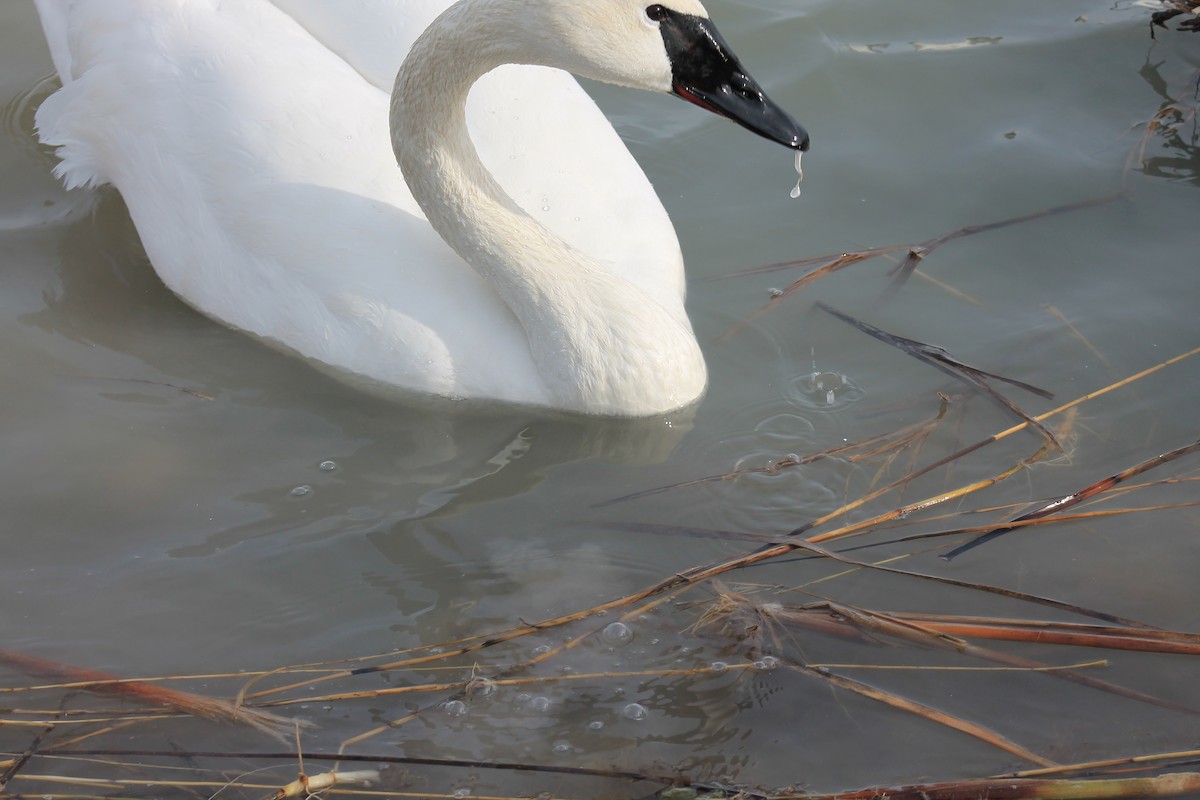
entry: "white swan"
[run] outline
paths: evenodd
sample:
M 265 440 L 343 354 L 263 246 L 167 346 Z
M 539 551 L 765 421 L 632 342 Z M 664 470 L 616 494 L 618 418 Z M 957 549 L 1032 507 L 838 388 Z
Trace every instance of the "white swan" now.
M 640 416 L 686 407 L 703 393 L 707 371 L 685 312 L 682 261 L 673 229 L 653 191 L 613 131 L 575 83 L 557 71 L 503 64 L 542 64 L 612 83 L 675 94 L 795 149 L 808 149 L 808 135 L 748 78 L 696 0 L 462 0 L 447 9 L 445 0 L 35 0 L 63 87 L 40 107 L 37 120 L 42 141 L 58 147 L 58 173 L 70 187 L 111 183 L 121 192 L 155 269 L 170 289 L 207 315 L 310 359 L 341 377 L 381 387 L 454 398 L 491 399 L 593 414 Z M 397 72 L 390 105 L 385 82 Z

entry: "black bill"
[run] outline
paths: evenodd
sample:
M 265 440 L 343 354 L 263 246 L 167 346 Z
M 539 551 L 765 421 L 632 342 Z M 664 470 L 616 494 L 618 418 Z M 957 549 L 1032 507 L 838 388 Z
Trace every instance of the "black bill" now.
M 786 112 L 769 98 L 753 78 L 749 76 L 710 20 L 702 17 L 684 14 L 660 7 L 659 25 L 672 67 L 674 93 L 685 100 L 727 118 L 764 137 L 794 149 L 807 152 L 810 142 L 808 132 Z

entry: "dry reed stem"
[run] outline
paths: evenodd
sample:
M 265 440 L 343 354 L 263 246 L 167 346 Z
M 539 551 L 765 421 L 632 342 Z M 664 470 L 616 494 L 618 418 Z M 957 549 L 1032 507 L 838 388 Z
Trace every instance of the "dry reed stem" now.
M 488 683 L 497 687 L 518 687 L 573 682 L 635 678 L 706 677 L 717 674 L 753 669 L 754 664 L 730 664 L 723 668 L 699 667 L 606 672 L 602 673 L 580 673 L 520 678 L 488 678 Z M 416 684 L 408 686 L 340 693 L 327 695 L 269 701 L 264 706 L 273 707 L 306 703 L 329 703 L 413 694 L 453 691 L 466 695 L 470 695 L 472 680 L 436 684 Z
M 1057 764 L 988 729 L 934 708 L 869 686 L 855 680 L 821 670 L 785 662 L 788 669 L 817 679 L 837 687 L 921 717 L 965 734 L 1025 760 L 1046 767 L 1053 767 Z
M 1014 522 L 1023 522 L 1044 518 L 1069 508 L 1109 490 L 1131 478 L 1187 455 L 1200 449 L 1200 439 L 1192 443 L 1158 455 L 1106 477 L 1070 494 L 1056 499 L 1018 517 Z M 1000 527 L 958 547 L 946 554 L 946 558 L 954 557 L 1008 532 L 1012 528 Z
M 940 393 L 939 411 L 933 416 L 891 432 L 847 443 L 819 452 L 795 458 L 785 456 L 767 466 L 741 469 L 644 490 L 595 503 L 592 507 L 599 508 L 630 501 L 676 489 L 716 482 L 730 481 L 748 475 L 757 474 L 774 475 L 793 467 L 806 465 L 828 458 L 839 457 L 852 462 L 856 462 L 897 449 L 901 449 L 929 435 L 945 417 L 953 398 Z
M 308 798 L 316 794 L 328 792 L 338 786 L 353 785 L 369 786 L 380 778 L 378 770 L 340 771 L 331 771 L 312 776 L 301 774 L 297 780 L 281 788 L 271 796 L 271 800 L 291 800 L 295 798 Z
M 890 345 L 978 391 L 1030 424 L 1059 450 L 1064 450 L 1055 436 L 1012 401 L 994 389 L 988 381 L 989 378 L 1003 382 L 1050 400 L 1054 394 L 1030 384 L 983 370 L 966 363 L 952 355 L 944 348 L 893 334 L 843 312 L 823 302 L 817 302 L 816 307 L 884 343 Z
M 913 277 L 919 278 L 927 282 L 940 289 L 951 296 L 961 301 L 980 308 L 985 308 L 986 304 L 972 296 L 948 284 L 933 277 L 923 270 L 918 269 L 913 272 Z
M 862 544 L 850 549 L 859 550 L 939 538 L 955 537 L 988 532 L 1002 528 L 1022 529 L 1069 522 L 1086 521 L 1135 514 L 1200 507 L 1200 500 L 1146 506 L 1128 507 L 1064 514 L 1029 520 L 998 521 L 991 523 L 909 535 Z M 731 530 L 688 528 L 669 526 L 641 525 L 637 529 L 646 533 L 716 539 L 732 542 L 740 541 L 763 544 L 786 544 L 794 540 L 788 537 L 771 534 L 758 534 Z M 953 518 L 1020 506 L 1029 506 L 1028 502 L 984 509 L 942 515 L 914 520 L 906 519 L 889 521 L 889 530 L 904 525 L 924 525 Z M 1105 496 L 1095 498 L 1094 502 L 1109 499 Z
M 916 616 L 893 615 L 857 608 L 844 604 L 827 601 L 815 607 L 824 610 L 833 618 L 869 634 L 884 636 L 938 649 L 955 651 L 963 655 L 1015 667 L 1038 670 L 1049 666 L 1038 661 L 974 645 L 962 638 L 962 635 L 987 636 L 980 626 L 954 626 L 927 622 Z M 1069 670 L 1056 669 L 1052 676 L 1117 696 L 1183 713 L 1200 714 L 1199 710 L 1130 689 Z M 788 623 L 794 618 L 789 609 L 781 607 L 770 612 L 770 616 L 779 623 Z
M 1055 444 L 1048 441 L 1036 452 L 1009 468 L 989 478 L 983 479 L 947 492 L 940 493 L 858 522 L 827 532 L 806 537 L 810 543 L 819 543 L 839 538 L 862 534 L 877 526 L 893 520 L 906 518 L 922 510 L 953 500 L 959 499 L 1002 482 L 1048 455 L 1055 448 Z M 868 494 L 862 499 L 848 504 L 794 531 L 789 535 L 796 535 L 846 513 L 877 497 L 909 482 L 915 476 L 911 474 L 903 479 Z M 917 474 L 922 474 L 925 470 L 919 470 Z
M 725 341 L 739 333 L 755 321 L 781 306 L 790 297 L 808 288 L 817 281 L 854 264 L 901 251 L 907 251 L 905 260 L 889 272 L 894 276 L 889 292 L 893 292 L 906 281 L 918 265 L 941 246 L 957 239 L 1055 215 L 1105 205 L 1125 195 L 1123 190 L 1112 195 L 1064 204 L 1039 211 L 978 225 L 969 225 L 915 244 L 895 244 L 847 253 L 825 255 L 765 265 L 718 276 L 712 280 L 758 275 L 819 264 L 821 266 L 789 284 L 757 310 L 735 324 L 719 337 L 718 341 Z
M 113 695 L 154 706 L 167 707 L 183 713 L 225 723 L 246 724 L 277 739 L 292 728 L 295 722 L 269 713 L 193 693 L 180 691 L 137 681 L 120 681 L 110 674 L 96 670 L 69 665 L 0 648 L 0 664 L 34 677 L 67 680 L 86 691 Z
M 1050 524 L 1091 520 L 1133 514 L 1140 514 L 1157 511 L 1200 507 L 1200 501 L 1190 501 L 1149 506 L 1121 508 L 1059 515 L 1027 520 L 1017 520 L 917 534 L 876 542 L 863 547 L 871 547 L 900 544 L 936 538 L 955 537 L 972 534 L 987 533 L 998 530 L 1015 530 Z M 779 541 L 772 537 L 763 537 L 763 541 Z M 934 520 L 920 520 L 921 523 L 927 523 Z M 942 516 L 937 519 L 944 519 L 948 516 Z
M 1106 369 L 1111 369 L 1111 364 L 1103 354 L 1091 342 L 1066 316 L 1062 311 L 1052 304 L 1043 304 L 1042 308 L 1062 323 L 1093 355 Z
M 566 765 L 555 765 L 409 756 L 389 754 L 356 754 L 313 752 L 240 752 L 173 749 L 161 750 L 113 749 L 76 750 L 68 756 L 54 756 L 61 760 L 83 761 L 97 757 L 107 757 L 129 759 L 184 759 L 188 760 L 213 759 L 245 761 L 269 761 L 294 762 L 299 754 L 305 761 L 365 764 L 375 767 L 380 765 L 415 766 L 487 770 L 506 772 L 566 775 L 570 776 L 656 783 L 668 786 L 677 784 L 679 780 L 676 775 L 660 775 L 648 773 Z M 126 762 L 112 762 L 112 766 L 147 768 L 145 763 L 131 765 Z M 186 768 L 163 766 L 164 770 L 182 771 Z M 278 789 L 278 784 L 259 787 L 271 790 Z M 479 795 L 472 795 L 472 800 L 479 800 Z M 160 780 L 161 784 L 174 783 Z M 272 769 L 282 769 L 287 767 L 279 766 Z
M 1018 778 L 1041 777 L 1081 772 L 1100 772 L 1113 768 L 1135 767 L 1143 770 L 1168 768 L 1186 765 L 1200 757 L 1200 748 L 1182 751 L 1176 751 L 1068 764 L 1052 768 L 1043 768 L 992 776 L 996 778 Z
M 1010 589 L 899 569 L 879 563 L 861 561 L 830 550 L 804 539 L 786 539 L 775 545 L 758 549 L 750 553 L 686 570 L 668 580 L 674 582 L 669 588 L 684 586 L 690 587 L 733 570 L 798 551 L 803 551 L 857 568 L 872 570 L 1003 596 L 1105 621 L 1110 623 L 1140 628 L 1150 627 L 1143 623 L 1074 604 Z M 661 532 L 665 526 L 638 524 L 620 525 L 623 530 Z
M 1086 780 L 1042 779 L 991 779 L 924 784 L 892 787 L 876 787 L 855 791 L 830 794 L 790 794 L 774 795 L 773 800 L 892 800 L 1019 800 L 1107 800 L 1173 797 L 1200 791 L 1200 773 L 1181 772 L 1146 778 L 1096 779 Z
M 795 530 L 792 534 L 797 535 L 856 509 L 892 489 L 978 450 L 1023 431 L 1029 426 L 1025 421 L 963 448 L 924 467 L 907 477 L 904 482 L 898 482 L 869 494 Z M 1035 421 L 1041 423 L 1085 403 L 1122 388 L 1155 373 L 1200 354 L 1199 346 L 1092 392 L 1082 395 L 1067 403 L 1035 417 Z
M 904 613 L 892 613 L 892 617 L 924 626 L 941 633 L 953 636 L 1036 643 L 1200 656 L 1200 634 L 1153 629 L 1131 628 L 1055 622 Z

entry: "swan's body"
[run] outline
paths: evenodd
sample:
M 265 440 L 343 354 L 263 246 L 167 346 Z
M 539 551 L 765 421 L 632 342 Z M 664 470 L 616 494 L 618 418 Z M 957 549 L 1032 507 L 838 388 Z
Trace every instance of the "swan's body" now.
M 553 25 L 565 13 L 608 5 L 641 8 L 624 0 L 467 0 L 445 14 L 413 47 L 412 42 L 450 0 L 335 0 L 36 0 L 63 86 L 38 112 L 42 140 L 60 146 L 60 173 L 70 186 L 112 183 L 121 191 L 152 262 L 166 284 L 197 309 L 338 372 L 377 386 L 456 398 L 484 398 L 591 413 L 645 416 L 694 402 L 705 386 L 704 363 L 684 311 L 682 259 L 671 224 L 644 176 L 593 104 L 565 74 L 538 67 L 504 67 L 479 82 L 464 118 L 467 92 L 481 75 L 503 64 L 535 59 L 612 80 L 605 54 L 589 63 Z M 636 52 L 654 77 L 615 75 L 622 83 L 661 81 L 662 65 Z M 388 86 L 409 48 L 390 109 Z M 676 0 L 694 12 L 695 0 Z

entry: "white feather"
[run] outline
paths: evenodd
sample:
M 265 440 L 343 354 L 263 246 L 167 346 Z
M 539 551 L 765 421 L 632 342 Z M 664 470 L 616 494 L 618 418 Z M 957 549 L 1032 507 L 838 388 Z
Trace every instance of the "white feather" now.
M 608 307 L 605 303 L 643 304 L 652 326 L 660 316 L 684 330 L 676 386 L 636 388 L 624 373 L 631 354 L 603 330 L 587 345 L 616 378 L 589 374 L 568 390 L 572 364 L 548 367 L 534 352 L 540 330 L 435 234 L 397 168 L 388 125 L 389 84 L 415 39 L 450 0 L 98 0 L 35 0 L 64 87 L 43 103 L 37 119 L 42 140 L 59 148 L 58 173 L 70 188 L 112 183 L 124 197 L 154 267 L 170 288 L 205 314 L 312 360 L 335 374 L 373 386 L 459 398 L 491 399 L 591 413 L 643 415 L 687 405 L 704 390 L 704 367 L 683 310 L 683 263 L 672 226 L 647 180 L 596 106 L 567 74 L 542 67 L 505 66 L 483 77 L 469 95 L 467 123 L 482 162 L 517 204 L 604 274 L 620 291 L 597 294 L 586 318 L 639 322 L 638 309 Z M 577 0 L 500 0 L 500 4 L 558 5 L 568 11 Z M 558 281 L 555 264 L 545 264 L 546 281 Z M 652 340 L 657 331 L 647 330 L 633 340 Z M 492 5 L 496 0 L 467 0 L 467 4 Z M 438 85 L 424 87 L 435 100 Z

